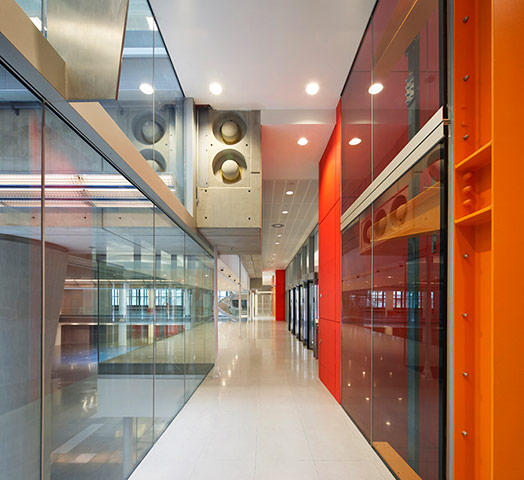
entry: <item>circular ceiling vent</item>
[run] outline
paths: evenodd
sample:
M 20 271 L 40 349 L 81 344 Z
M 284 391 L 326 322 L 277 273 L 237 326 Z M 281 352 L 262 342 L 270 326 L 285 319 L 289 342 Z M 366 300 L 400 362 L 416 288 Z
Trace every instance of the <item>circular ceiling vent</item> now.
M 232 112 L 226 112 L 217 117 L 213 124 L 213 134 L 219 141 L 227 145 L 232 145 L 236 144 L 242 140 L 246 134 L 247 130 L 247 126 L 245 121 L 238 113 Z
M 153 116 L 153 112 L 146 112 L 136 116 L 132 124 L 132 128 L 133 134 L 138 141 L 147 145 L 151 145 L 160 141 L 166 133 L 166 122 L 164 117 L 157 113 Z
M 247 170 L 247 164 L 243 155 L 238 151 L 231 149 L 227 149 L 218 153 L 213 160 L 212 165 L 213 173 L 218 180 L 225 184 L 233 184 L 239 182 L 242 178 L 243 173 Z
M 284 224 L 280 223 L 277 223 L 270 225 L 274 228 L 283 228 L 284 226 Z

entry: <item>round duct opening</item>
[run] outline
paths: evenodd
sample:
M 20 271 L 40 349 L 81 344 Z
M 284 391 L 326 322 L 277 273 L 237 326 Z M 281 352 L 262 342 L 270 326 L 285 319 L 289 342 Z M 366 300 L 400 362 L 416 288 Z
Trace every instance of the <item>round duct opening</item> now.
M 147 112 L 140 114 L 133 120 L 132 127 L 133 134 L 138 141 L 147 145 L 151 145 L 160 141 L 164 136 L 166 132 L 166 122 L 163 116 L 157 113 L 153 116 L 153 112 Z
M 227 112 L 217 117 L 213 124 L 213 134 L 219 141 L 227 145 L 233 145 L 238 143 L 245 137 L 247 130 L 247 125 L 243 118 L 238 114 L 234 112 Z
M 227 149 L 218 153 L 213 160 L 212 167 L 213 169 L 213 173 L 218 180 L 225 184 L 233 184 L 241 181 L 243 173 L 247 170 L 247 164 L 243 155 L 238 151 L 231 149 Z

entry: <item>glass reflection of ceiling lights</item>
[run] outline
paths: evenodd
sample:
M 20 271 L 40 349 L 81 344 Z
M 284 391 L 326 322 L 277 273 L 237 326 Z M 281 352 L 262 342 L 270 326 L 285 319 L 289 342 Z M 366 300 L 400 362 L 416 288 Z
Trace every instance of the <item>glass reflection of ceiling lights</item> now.
M 45 176 L 45 189 L 46 207 L 141 207 L 150 208 L 150 201 L 127 180 L 119 174 L 51 174 Z M 0 207 L 16 207 L 33 206 L 40 203 L 41 197 L 41 174 L 0 174 Z M 170 189 L 175 190 L 175 180 L 172 174 L 161 174 L 160 177 Z

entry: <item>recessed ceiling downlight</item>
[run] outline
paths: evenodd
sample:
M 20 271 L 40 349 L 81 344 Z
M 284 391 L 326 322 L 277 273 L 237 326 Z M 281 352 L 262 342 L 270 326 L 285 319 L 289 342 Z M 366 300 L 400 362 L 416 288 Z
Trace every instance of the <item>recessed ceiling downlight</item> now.
M 302 137 L 298 139 L 297 144 L 301 146 L 304 146 L 308 144 L 308 139 L 304 137 Z
M 141 92 L 147 95 L 152 95 L 154 92 L 154 88 L 148 83 L 143 83 L 141 84 L 140 84 L 139 88 Z
M 280 223 L 277 223 L 270 225 L 274 228 L 283 228 L 284 226 L 284 224 Z
M 221 94 L 223 90 L 221 85 L 219 83 L 215 82 L 214 82 L 209 85 L 209 89 L 211 93 L 215 95 L 219 95 Z
M 291 190 L 287 190 L 289 191 L 286 191 L 286 195 L 290 195 L 289 196 L 294 194 L 295 193 Z
M 383 84 L 379 83 L 375 83 L 371 85 L 368 90 L 368 93 L 372 95 L 375 95 L 381 92 L 384 88 Z
M 283 210 L 282 213 L 283 214 L 288 214 L 289 212 L 287 210 Z
M 310 95 L 316 95 L 319 91 L 319 87 L 318 83 L 314 82 L 310 82 L 306 87 L 306 92 Z
M 348 141 L 349 145 L 354 146 L 358 145 L 363 141 L 360 138 L 356 137 L 355 137 Z

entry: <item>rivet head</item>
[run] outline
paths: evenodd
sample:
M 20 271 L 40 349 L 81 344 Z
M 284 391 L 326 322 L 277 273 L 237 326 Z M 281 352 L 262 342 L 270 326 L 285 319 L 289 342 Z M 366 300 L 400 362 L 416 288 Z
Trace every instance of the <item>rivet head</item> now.
M 467 436 L 467 431 L 462 430 L 464 431 L 461 432 L 464 437 Z
M 467 253 L 463 254 L 463 258 L 466 259 L 470 258 L 469 257 L 469 255 L 470 254 Z
M 465 140 L 465 141 L 469 139 L 469 134 L 467 134 L 463 136 L 463 140 Z
M 463 23 L 467 23 L 469 19 L 469 16 L 465 16 L 463 19 Z
M 463 78 L 463 79 L 466 83 L 469 79 L 469 75 L 465 75 Z
M 465 311 L 463 314 L 462 312 L 462 317 L 465 318 L 469 317 L 468 316 L 468 315 Z
M 468 377 L 468 373 L 467 372 L 463 372 L 463 376 L 466 377 Z

